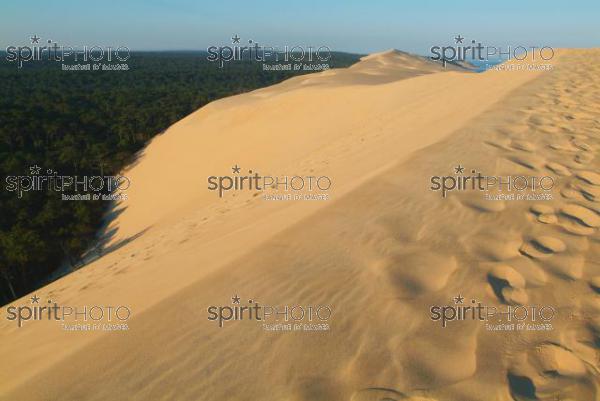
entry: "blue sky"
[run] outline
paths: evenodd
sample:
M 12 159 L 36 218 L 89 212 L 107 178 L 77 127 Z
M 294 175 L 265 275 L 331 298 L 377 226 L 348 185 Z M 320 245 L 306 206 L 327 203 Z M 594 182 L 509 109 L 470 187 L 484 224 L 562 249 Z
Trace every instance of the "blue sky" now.
M 69 46 L 126 46 L 134 50 L 169 49 L 189 49 L 206 50 L 207 46 L 231 44 L 230 37 L 237 33 L 243 40 L 252 39 L 264 45 L 328 46 L 332 49 L 364 53 L 394 48 L 424 54 L 431 45 L 450 43 L 453 35 L 460 34 L 469 40 L 476 39 L 487 45 L 547 45 L 555 47 L 587 47 L 600 46 L 600 0 L 550 0 L 456 1 L 348 0 L 307 0 L 296 2 L 276 0 L 241 1 L 233 0 L 207 1 L 177 0 L 133 0 L 81 1 L 67 0 L 43 1 L 3 0 L 0 9 L 0 47 L 26 45 L 33 34 Z

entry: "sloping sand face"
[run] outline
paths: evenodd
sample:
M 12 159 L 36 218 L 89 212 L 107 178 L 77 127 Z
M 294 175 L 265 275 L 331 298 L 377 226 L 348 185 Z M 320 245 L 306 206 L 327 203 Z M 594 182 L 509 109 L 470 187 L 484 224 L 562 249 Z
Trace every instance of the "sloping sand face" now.
M 491 71 L 481 74 L 442 72 L 400 79 L 391 78 L 345 83 L 335 78 L 355 71 L 296 78 L 277 86 L 216 102 L 187 117 L 150 144 L 139 162 L 127 172 L 132 184 L 126 208 L 113 223 L 118 228 L 116 241 L 143 234 L 81 270 L 38 291 L 39 297 L 77 305 L 128 305 L 133 313 L 127 332 L 64 332 L 54 321 L 32 321 L 20 328 L 5 320 L 0 323 L 0 351 L 8 362 L 0 367 L 0 392 L 5 399 L 103 400 L 107 399 L 174 400 L 425 400 L 598 399 L 598 335 L 600 327 L 599 163 L 596 156 L 600 141 L 600 50 L 569 50 L 553 60 L 553 71 Z M 263 173 L 328 175 L 334 182 L 328 202 L 270 202 L 243 192 L 221 198 L 206 189 L 206 176 L 221 175 L 236 164 Z M 492 176 L 551 176 L 555 183 L 550 201 L 485 200 L 479 191 L 453 191 L 445 197 L 430 189 L 432 176 L 469 174 L 472 169 Z M 332 309 L 328 331 L 274 331 L 253 320 L 211 322 L 207 308 L 233 306 L 238 295 L 243 305 L 326 305 Z M 556 309 L 551 329 L 508 330 L 496 322 L 468 318 L 434 319 L 433 306 L 458 308 L 474 304 L 498 308 L 544 306 Z M 366 59 L 351 69 L 377 76 L 375 63 L 392 75 L 397 54 L 389 53 Z
M 275 86 L 214 102 L 187 117 L 153 140 L 131 169 L 125 172 L 132 184 L 127 191 L 128 200 L 118 206 L 119 215 L 109 230 L 116 229 L 114 242 L 134 236 L 148 228 L 182 214 L 182 210 L 199 211 L 205 208 L 233 208 L 242 205 L 241 199 L 219 199 L 214 192 L 207 191 L 206 177 L 230 173 L 232 166 L 239 165 L 245 174 L 250 168 L 263 174 L 283 175 L 335 173 L 335 187 L 345 186 L 347 182 L 364 178 L 369 171 L 393 162 L 418 147 L 436 141 L 442 133 L 421 134 L 422 138 L 413 138 L 410 134 L 433 122 L 441 126 L 446 117 L 451 117 L 449 129 L 459 126 L 470 117 L 469 113 L 452 119 L 453 110 L 444 110 L 444 105 L 457 99 L 456 94 L 444 93 L 449 87 L 458 87 L 473 79 L 474 75 L 450 65 L 446 70 L 438 63 L 397 51 L 390 51 L 365 57 L 353 67 L 293 78 Z M 474 95 L 467 106 L 482 109 L 493 102 L 486 94 Z M 446 71 L 460 71 L 460 74 L 428 75 L 416 80 L 407 78 Z M 360 157 L 355 166 L 350 166 L 347 160 Z M 389 145 L 397 149 L 388 149 L 387 155 L 378 156 Z M 443 110 L 441 115 L 429 118 L 437 109 Z M 339 175 L 343 169 L 347 174 Z

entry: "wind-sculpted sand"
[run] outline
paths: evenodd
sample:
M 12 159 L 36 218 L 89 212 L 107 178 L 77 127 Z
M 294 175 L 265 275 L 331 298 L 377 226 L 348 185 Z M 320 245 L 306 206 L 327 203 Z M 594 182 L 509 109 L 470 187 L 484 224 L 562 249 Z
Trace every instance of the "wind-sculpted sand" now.
M 129 305 L 133 312 L 127 332 L 64 333 L 54 321 L 27 322 L 21 329 L 4 319 L 0 324 L 0 400 L 197 400 L 380 401 L 599 400 L 600 286 L 600 160 L 600 50 L 560 50 L 550 71 L 445 71 L 401 53 L 389 52 L 369 57 L 349 69 L 299 77 L 273 87 L 218 101 L 183 119 L 153 141 L 127 173 L 132 183 L 129 199 L 110 227 L 117 230 L 113 242 L 136 237 L 80 270 L 37 291 L 38 296 L 66 303 Z M 334 182 L 328 202 L 270 202 L 250 193 L 227 194 L 222 198 L 206 189 L 206 176 L 225 174 L 235 164 L 265 173 L 328 175 Z M 269 332 L 255 321 L 226 322 L 223 328 L 206 318 L 209 305 L 231 305 L 233 295 L 271 305 L 331 305 L 330 331 L 318 332 Z M 555 183 L 550 200 L 486 200 L 480 191 L 450 191 L 445 197 L 430 188 L 432 176 L 455 175 L 457 165 L 495 176 L 532 175 L 552 177 Z M 434 321 L 430 307 L 467 305 L 473 300 L 494 307 L 549 305 L 557 309 L 551 330 L 493 331 L 479 320 Z M 406 75 L 403 62 L 422 67 L 423 73 Z

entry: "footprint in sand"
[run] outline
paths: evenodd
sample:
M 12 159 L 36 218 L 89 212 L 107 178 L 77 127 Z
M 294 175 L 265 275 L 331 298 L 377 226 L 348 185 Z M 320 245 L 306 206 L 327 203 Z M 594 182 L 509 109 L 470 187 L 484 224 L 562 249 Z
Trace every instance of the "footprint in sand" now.
M 579 254 L 569 254 L 564 252 L 567 250 L 567 245 L 560 239 L 548 236 L 541 236 L 535 238 L 530 241 L 525 243 L 521 246 L 520 251 L 523 255 L 527 256 L 542 263 L 545 269 L 568 279 L 580 279 L 583 275 L 583 269 L 585 264 L 585 260 L 583 256 Z M 577 244 L 573 242 L 574 246 Z
M 569 152 L 576 152 L 577 148 L 573 146 L 570 142 L 556 142 L 549 145 L 551 149 L 560 151 Z
M 600 187 L 587 184 L 583 182 L 577 183 L 571 183 L 572 187 L 576 190 L 587 200 L 593 202 L 597 202 L 600 198 Z
M 555 214 L 554 208 L 548 205 L 540 204 L 535 204 L 530 207 L 530 211 L 537 216 L 537 220 L 542 223 L 547 224 L 554 224 L 558 222 L 558 218 Z
M 560 226 L 568 233 L 580 236 L 589 236 L 594 234 L 595 229 L 590 227 L 584 226 L 574 221 L 570 220 L 560 221 Z
M 545 374 L 551 376 L 560 376 L 572 378 L 582 378 L 588 373 L 584 363 L 575 355 L 571 351 L 566 349 L 559 345 L 551 343 L 547 343 L 537 347 L 532 357 L 532 364 Z
M 560 163 L 551 162 L 546 164 L 546 167 L 550 170 L 556 174 L 560 176 L 571 176 L 571 173 L 569 169 Z
M 529 122 L 535 125 L 552 125 L 552 121 L 550 119 L 543 117 L 538 114 L 534 115 L 533 115 L 529 118 Z
M 596 276 L 590 279 L 590 287 L 595 291 L 599 293 L 600 293 L 600 276 Z
M 600 186 L 600 174 L 597 173 L 592 171 L 581 171 L 576 174 L 577 178 L 589 184 L 596 186 Z
M 575 189 L 570 186 L 565 186 L 567 187 L 562 188 L 560 192 L 561 196 L 566 199 L 577 200 L 583 200 L 583 196 L 581 192 Z
M 575 147 L 581 150 L 587 151 L 588 152 L 592 152 L 593 150 L 592 146 L 582 141 L 577 140 L 573 140 L 572 143 Z
M 520 140 L 513 140 L 510 146 L 515 149 L 520 150 L 527 152 L 531 152 L 535 151 L 535 147 L 531 142 Z
M 528 154 L 526 155 L 517 155 L 509 157 L 508 159 L 515 163 L 531 170 L 539 170 L 545 163 L 545 159 L 537 155 L 533 154 Z
M 550 214 L 542 214 L 537 217 L 537 219 L 538 221 L 544 224 L 556 224 L 558 221 L 558 219 L 556 215 Z
M 583 165 L 588 164 L 596 157 L 591 153 L 587 152 L 581 152 L 576 155 L 574 159 L 575 161 L 576 162 Z
M 531 211 L 536 214 L 554 214 L 554 208 L 551 206 L 545 204 L 537 203 L 538 204 L 533 204 L 530 208 Z
M 543 268 L 539 266 L 537 262 L 530 258 L 520 254 L 518 257 L 505 261 L 505 263 L 512 267 L 524 277 L 528 287 L 540 287 L 546 285 L 548 280 L 547 275 Z
M 528 300 L 528 296 L 524 289 L 526 284 L 524 277 L 512 267 L 508 265 L 501 264 L 494 266 L 488 274 L 488 281 L 497 297 L 503 302 L 513 304 L 525 304 Z
M 566 245 L 559 239 L 548 236 L 540 236 L 522 244 L 520 251 L 521 253 L 534 259 L 541 259 L 549 257 L 566 250 Z
M 561 214 L 573 220 L 577 223 L 584 226 L 591 228 L 595 228 L 600 227 L 600 216 L 595 212 L 583 206 L 576 204 L 567 204 L 560 209 Z
M 507 376 L 510 393 L 515 400 L 520 401 L 537 399 L 544 400 L 555 400 L 555 394 L 577 394 L 576 399 L 593 399 L 594 388 L 589 379 L 590 374 L 587 369 L 585 363 L 569 349 L 559 344 L 551 342 L 544 342 L 531 349 L 526 354 L 521 354 L 513 361 L 513 365 L 510 369 Z M 568 398 L 562 396 L 561 400 Z
M 525 400 L 531 400 L 536 399 L 536 388 L 532 380 L 528 377 L 523 375 L 519 375 L 514 373 L 508 373 L 507 378 L 508 383 L 510 392 L 513 399 L 518 401 Z
M 495 138 L 497 139 L 487 140 L 489 141 L 484 141 L 485 144 L 492 146 L 499 149 L 505 150 L 509 150 L 510 142 L 508 139 L 504 138 Z
M 513 305 L 522 305 L 527 304 L 529 298 L 525 290 L 523 289 L 508 287 L 503 288 L 501 293 L 502 295 L 502 299 L 507 303 Z
M 489 274 L 492 277 L 498 280 L 503 281 L 508 285 L 514 288 L 524 288 L 526 283 L 524 278 L 522 275 L 509 265 L 501 264 L 493 267 Z

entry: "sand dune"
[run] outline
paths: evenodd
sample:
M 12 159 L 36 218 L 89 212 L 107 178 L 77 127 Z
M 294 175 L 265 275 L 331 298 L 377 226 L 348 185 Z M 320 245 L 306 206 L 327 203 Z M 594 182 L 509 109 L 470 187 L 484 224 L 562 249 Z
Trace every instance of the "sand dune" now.
M 597 343 L 600 330 L 600 234 L 600 162 L 595 158 L 600 144 L 600 50 L 564 50 L 553 61 L 553 71 L 489 71 L 480 74 L 446 69 L 396 51 L 369 56 L 349 69 L 298 77 L 272 87 L 217 101 L 186 117 L 150 143 L 137 162 L 126 173 L 132 184 L 111 229 L 116 231 L 111 244 L 131 240 L 82 269 L 37 291 L 39 297 L 77 305 L 109 304 L 128 305 L 134 313 L 127 332 L 65 332 L 53 321 L 29 322 L 20 328 L 5 320 L 0 322 L 0 351 L 7 362 L 0 366 L 0 398 L 10 400 L 313 400 L 511 400 L 600 399 Z M 229 174 L 233 165 L 267 174 L 315 174 L 333 177 L 330 201 L 271 202 L 249 192 L 228 193 L 221 198 L 206 189 L 206 176 Z M 326 304 L 334 308 L 329 332 L 267 332 L 253 321 L 239 321 L 221 328 L 206 318 L 208 305 L 231 305 L 232 295 L 273 305 Z M 540 174 L 556 178 L 552 201 L 485 201 L 477 192 L 455 192 L 444 198 L 429 189 L 431 175 L 452 174 L 457 164 L 495 175 Z M 443 327 L 430 319 L 430 306 L 451 304 L 460 295 L 492 306 L 555 305 L 559 311 L 550 331 L 492 332 L 479 321 L 467 320 Z

